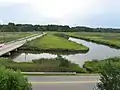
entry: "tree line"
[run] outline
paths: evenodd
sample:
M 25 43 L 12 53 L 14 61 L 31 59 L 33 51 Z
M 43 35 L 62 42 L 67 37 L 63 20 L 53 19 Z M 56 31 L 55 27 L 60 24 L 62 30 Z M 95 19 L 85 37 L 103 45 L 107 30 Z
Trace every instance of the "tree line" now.
M 0 32 L 25 32 L 40 31 L 51 31 L 66 32 L 120 32 L 120 29 L 110 28 L 93 28 L 82 26 L 71 27 L 67 25 L 39 25 L 25 24 L 19 24 L 11 23 L 11 22 L 5 25 L 4 23 L 4 25 L 0 25 Z

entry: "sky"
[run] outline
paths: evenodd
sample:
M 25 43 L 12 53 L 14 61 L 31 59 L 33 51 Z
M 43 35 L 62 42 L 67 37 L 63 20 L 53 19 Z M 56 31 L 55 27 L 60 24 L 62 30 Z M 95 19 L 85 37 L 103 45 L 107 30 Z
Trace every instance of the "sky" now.
M 0 23 L 2 23 L 6 24 L 9 22 L 19 23 L 24 24 L 24 23 L 33 24 L 58 24 L 62 25 L 79 26 L 77 25 L 81 26 L 100 27 L 119 28 L 120 28 L 120 0 L 0 0 Z

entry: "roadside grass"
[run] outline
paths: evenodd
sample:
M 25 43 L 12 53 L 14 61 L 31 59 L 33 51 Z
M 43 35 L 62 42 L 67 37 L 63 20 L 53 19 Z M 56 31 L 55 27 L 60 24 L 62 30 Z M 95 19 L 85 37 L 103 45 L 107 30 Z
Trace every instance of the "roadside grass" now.
M 59 37 L 49 33 L 48 34 L 44 36 L 41 38 L 39 38 L 33 41 L 29 42 L 22 47 L 22 49 L 30 50 L 37 51 L 59 51 L 57 52 L 62 51 L 63 51 L 70 52 L 68 51 L 75 52 L 83 52 L 81 51 L 85 52 L 83 51 L 88 51 L 88 49 L 90 49 L 85 46 L 81 44 L 78 44 L 74 42 L 68 40 L 64 38 Z
M 96 43 L 108 45 L 108 46 L 116 48 L 120 48 L 120 33 L 105 33 L 91 32 L 71 32 L 73 33 L 69 32 L 70 33 L 63 33 L 72 37 L 83 39 L 89 41 L 96 42 Z
M 0 43 L 5 43 L 11 41 L 13 41 L 14 39 L 14 41 L 21 38 L 32 35 L 34 34 L 30 32 L 0 32 Z

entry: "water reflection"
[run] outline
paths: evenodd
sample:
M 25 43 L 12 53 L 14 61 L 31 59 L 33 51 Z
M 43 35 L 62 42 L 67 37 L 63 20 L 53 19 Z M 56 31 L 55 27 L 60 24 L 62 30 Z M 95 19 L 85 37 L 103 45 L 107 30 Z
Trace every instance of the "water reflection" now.
M 68 55 L 61 55 L 71 61 L 76 63 L 80 65 L 81 67 L 85 61 L 96 59 L 100 60 L 103 59 L 113 57 L 120 56 L 120 49 L 117 49 L 111 48 L 107 46 L 94 43 L 79 39 L 74 38 L 70 38 L 68 39 L 77 43 L 80 43 L 88 47 L 89 47 L 89 51 L 88 52 L 83 54 L 83 53 L 74 54 Z M 13 58 L 12 59 L 17 62 L 21 62 L 30 61 L 34 59 L 45 58 L 56 58 L 57 56 L 58 55 L 47 53 L 39 53 L 41 54 L 37 53 L 39 54 L 27 53 L 20 53 L 20 55 Z
M 12 61 L 19 62 L 30 62 L 35 59 L 46 58 L 56 58 L 58 56 L 56 55 L 55 55 L 47 53 L 38 54 L 26 53 L 21 53 L 20 55 L 15 58 L 11 58 L 14 60 Z
M 81 53 L 78 54 L 66 56 L 65 57 L 70 60 L 74 61 L 74 62 L 79 64 L 80 66 L 83 65 L 84 62 L 89 60 L 98 59 L 96 60 L 106 59 L 107 58 L 120 56 L 120 49 L 117 49 L 111 48 L 107 46 L 99 44 L 94 43 L 79 39 L 73 38 L 69 38 L 69 40 L 79 43 L 80 43 L 90 48 L 90 50 L 85 54 L 79 54 Z

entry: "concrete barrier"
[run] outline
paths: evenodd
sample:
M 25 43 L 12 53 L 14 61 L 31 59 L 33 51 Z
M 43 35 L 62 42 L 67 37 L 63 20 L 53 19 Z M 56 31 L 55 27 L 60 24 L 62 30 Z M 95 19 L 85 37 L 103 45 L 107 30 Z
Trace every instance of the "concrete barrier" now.
M 61 75 L 76 75 L 76 72 L 22 72 L 22 74 L 33 75 L 58 75 L 56 74 Z

